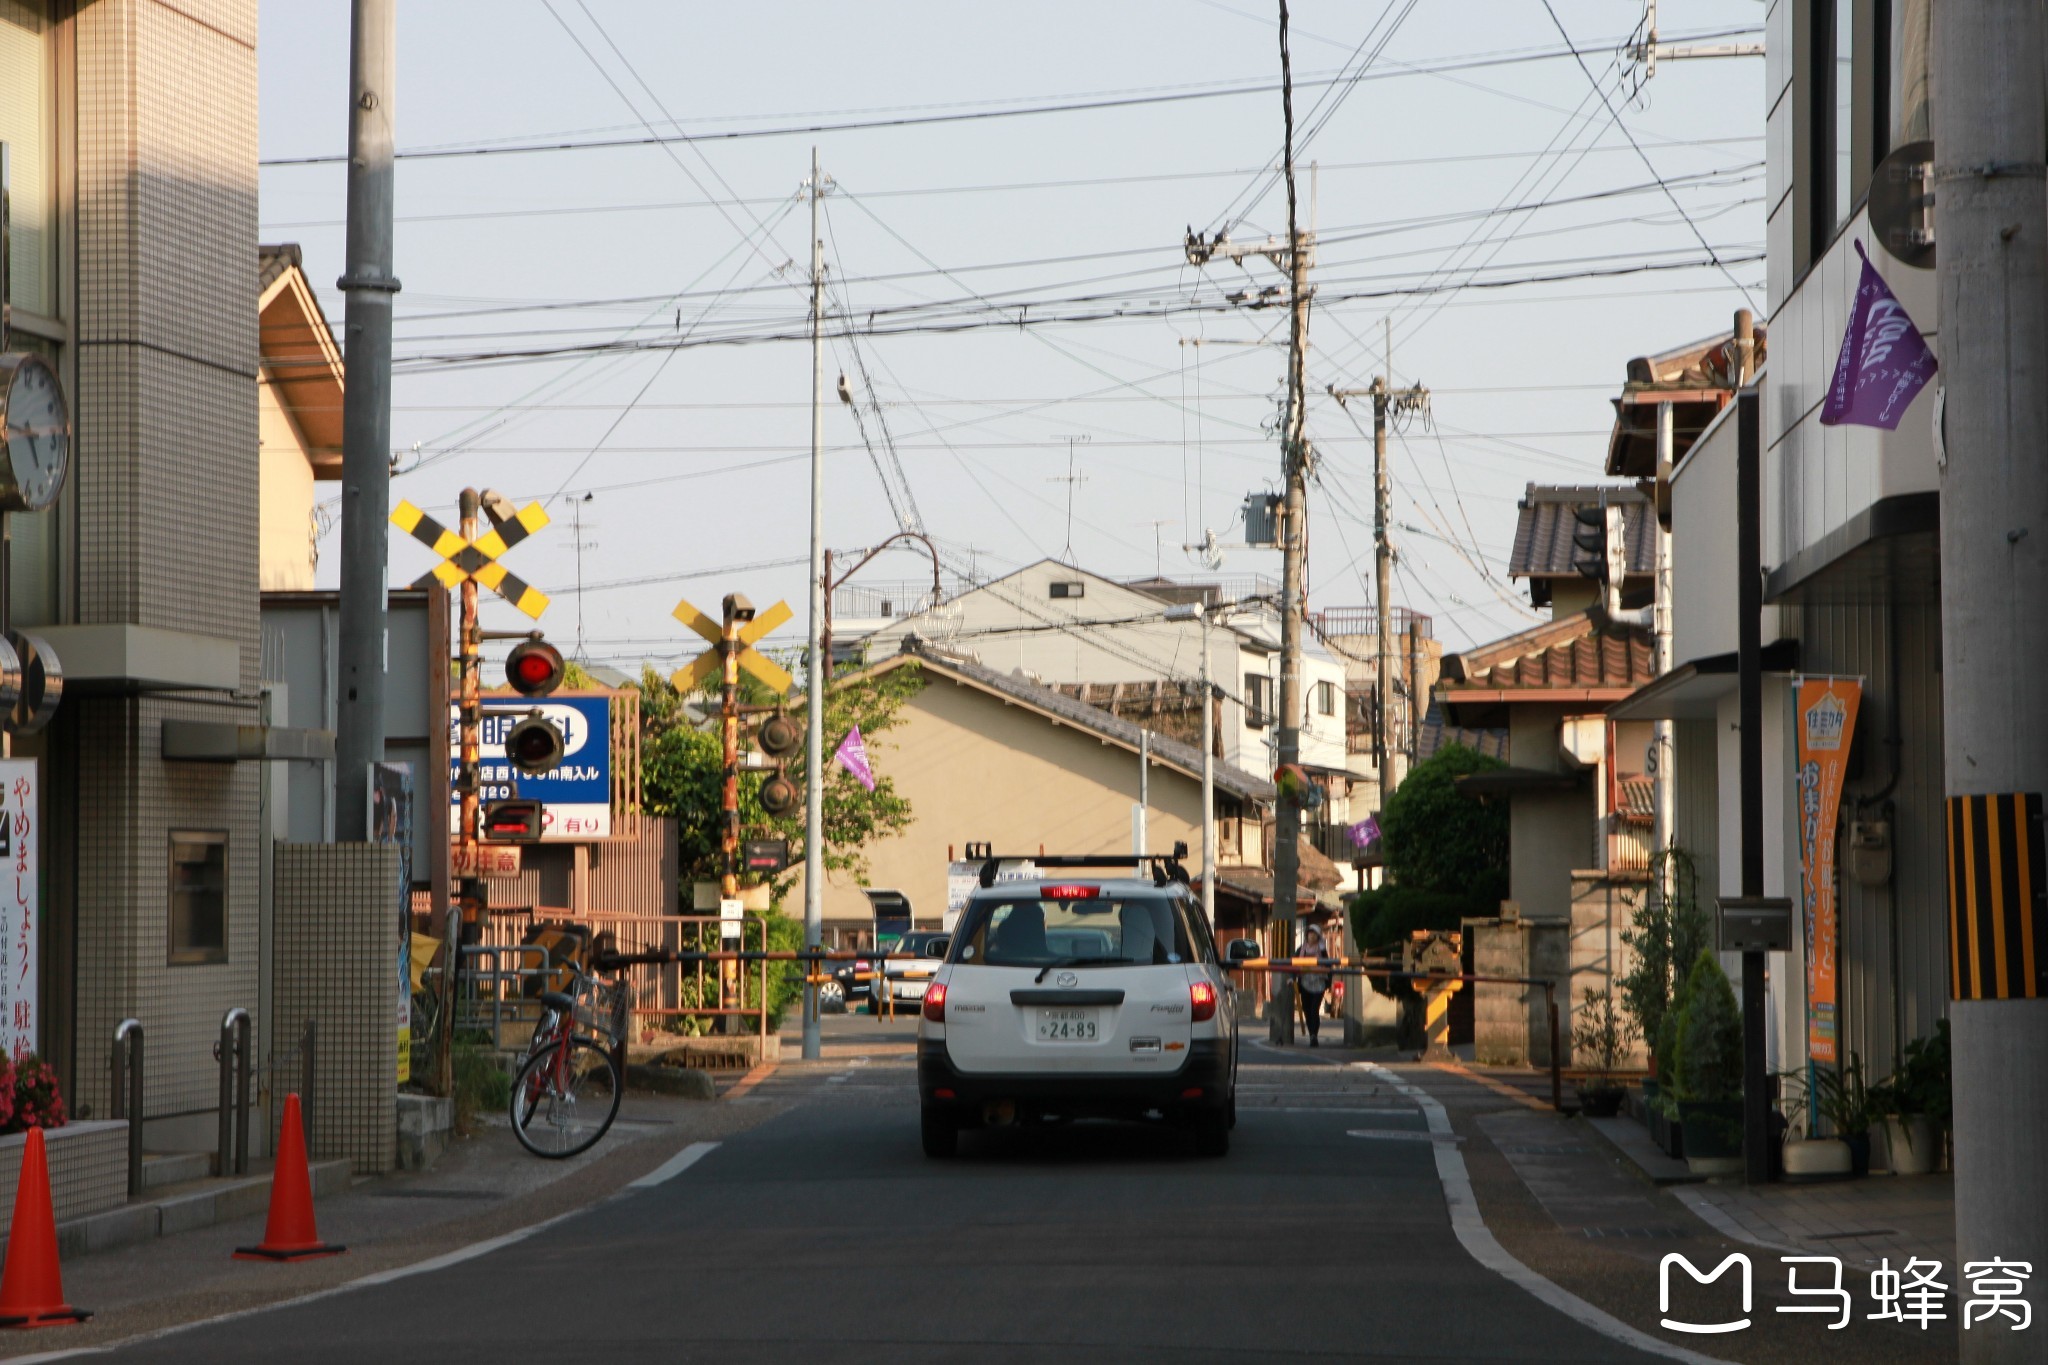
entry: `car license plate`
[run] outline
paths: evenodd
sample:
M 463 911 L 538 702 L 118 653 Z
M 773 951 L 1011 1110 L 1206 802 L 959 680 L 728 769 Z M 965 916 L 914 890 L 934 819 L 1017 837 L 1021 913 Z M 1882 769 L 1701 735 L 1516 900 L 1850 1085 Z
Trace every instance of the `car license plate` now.
M 1036 1020 L 1036 1036 L 1039 1041 L 1056 1042 L 1092 1042 L 1098 1040 L 1098 1024 L 1096 1011 L 1088 1009 L 1039 1009 Z

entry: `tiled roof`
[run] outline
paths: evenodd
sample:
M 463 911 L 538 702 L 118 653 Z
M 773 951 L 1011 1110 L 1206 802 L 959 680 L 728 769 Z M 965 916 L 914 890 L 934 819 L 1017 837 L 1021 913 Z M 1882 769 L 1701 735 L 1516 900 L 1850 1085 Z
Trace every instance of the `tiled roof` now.
M 1598 630 L 1589 612 L 1579 612 L 1445 659 L 1443 690 L 1447 700 L 1456 703 L 1460 691 L 1501 692 L 1576 689 L 1633 689 L 1655 678 L 1653 634 L 1643 627 L 1627 626 Z
M 289 269 L 302 266 L 302 249 L 296 242 L 273 245 L 258 245 L 258 290 L 259 294 Z
M 1529 484 L 1521 501 L 1509 569 L 1510 577 L 1578 577 L 1573 565 L 1575 512 L 1579 507 L 1599 507 L 1604 496 L 1608 503 L 1622 506 L 1627 534 L 1629 575 L 1651 576 L 1655 567 L 1655 525 L 1647 498 L 1632 485 L 1548 486 Z
M 1508 731 L 1503 728 L 1477 728 L 1449 724 L 1441 700 L 1432 699 L 1418 738 L 1418 760 L 1426 761 L 1445 748 L 1456 745 L 1472 749 L 1482 754 L 1505 762 L 1508 755 Z

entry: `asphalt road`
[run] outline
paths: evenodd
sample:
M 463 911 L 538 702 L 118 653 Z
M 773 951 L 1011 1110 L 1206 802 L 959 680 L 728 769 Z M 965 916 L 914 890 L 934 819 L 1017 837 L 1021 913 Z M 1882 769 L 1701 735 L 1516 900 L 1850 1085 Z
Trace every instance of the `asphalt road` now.
M 901 1047 L 877 1047 L 873 1056 L 784 1069 L 759 1088 L 753 1102 L 790 1107 L 762 1125 L 737 1133 L 672 1180 L 596 1206 L 515 1244 L 448 1267 L 121 1347 L 117 1361 L 487 1363 L 511 1360 L 1013 1362 L 1368 1359 L 1386 1361 L 1625 1361 L 1650 1359 L 1580 1326 L 1474 1262 L 1453 1235 L 1421 1112 L 1367 1070 L 1316 1065 L 1247 1047 L 1233 1152 L 1221 1160 L 1198 1159 L 1180 1133 L 1101 1124 L 966 1135 L 958 1160 L 934 1163 L 920 1155 L 910 1061 Z

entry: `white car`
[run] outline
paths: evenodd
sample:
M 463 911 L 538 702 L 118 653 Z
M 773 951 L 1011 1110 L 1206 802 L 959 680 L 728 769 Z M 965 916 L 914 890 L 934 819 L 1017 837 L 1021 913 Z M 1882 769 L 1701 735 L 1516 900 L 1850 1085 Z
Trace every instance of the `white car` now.
M 1209 926 L 1174 859 L 1040 858 L 1042 879 L 998 882 L 987 874 L 960 914 L 946 961 L 923 996 L 918 1057 L 923 1147 L 929 1157 L 951 1156 L 962 1128 L 1071 1117 L 1155 1118 L 1190 1127 L 1202 1155 L 1224 1156 L 1235 1119 L 1237 1041 L 1233 999 Z M 1121 867 L 1122 876 L 1075 876 L 1079 868 Z
M 871 960 L 867 968 L 876 974 L 868 986 L 871 1004 L 890 1000 L 896 1010 L 907 1015 L 922 999 L 946 956 L 950 937 L 942 932 L 912 931 L 907 933 L 882 956 Z

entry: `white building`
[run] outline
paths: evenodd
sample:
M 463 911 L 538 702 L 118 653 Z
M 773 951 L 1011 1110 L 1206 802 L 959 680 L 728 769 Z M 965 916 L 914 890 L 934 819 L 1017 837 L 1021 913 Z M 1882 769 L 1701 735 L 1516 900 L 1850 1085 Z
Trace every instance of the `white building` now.
M 890 622 L 868 635 L 867 658 L 876 662 L 900 650 L 903 639 L 914 634 L 930 647 L 1003 671 L 1020 671 L 1033 680 L 1069 690 L 1086 687 L 1085 699 L 1108 706 L 1104 688 L 1158 684 L 1189 696 L 1198 690 L 1205 627 L 1198 621 L 1165 619 L 1173 601 L 1161 593 L 1130 586 L 1048 559 Z M 1208 629 L 1210 678 L 1224 691 L 1217 721 L 1218 756 L 1225 762 L 1259 775 L 1273 772 L 1279 673 L 1279 617 L 1272 607 L 1258 604 L 1220 608 Z M 1346 755 L 1346 678 L 1344 666 L 1311 640 L 1304 658 L 1305 711 L 1299 760 L 1330 789 L 1334 817 L 1344 814 L 1350 782 L 1371 779 L 1370 755 Z M 1353 756 L 1369 766 L 1356 772 L 1346 765 Z M 1175 598 L 1194 595 L 1183 585 Z

